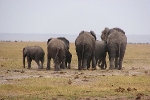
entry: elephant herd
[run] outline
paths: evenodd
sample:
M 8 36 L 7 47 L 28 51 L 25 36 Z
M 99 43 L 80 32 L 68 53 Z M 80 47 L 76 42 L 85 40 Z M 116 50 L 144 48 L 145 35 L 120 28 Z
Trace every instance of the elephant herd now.
M 127 42 L 127 38 L 124 31 L 122 29 L 118 28 L 114 28 L 110 29 L 106 27 L 103 31 L 102 30 L 101 37 L 102 41 L 98 41 L 94 32 L 95 31 L 86 32 L 88 31 L 81 31 L 75 41 L 76 53 L 77 53 L 78 61 L 78 70 L 84 70 L 89 69 L 92 64 L 92 69 L 96 69 L 96 65 L 98 65 L 101 69 L 105 69 L 107 68 L 106 57 L 108 51 L 110 65 L 109 69 L 116 69 L 121 70 L 122 68 L 122 63 L 124 56 L 126 48 Z M 72 57 L 72 55 L 69 50 L 69 42 L 66 38 L 62 37 L 58 37 L 56 38 L 52 38 L 48 39 L 47 44 L 47 65 L 46 69 L 49 70 L 51 69 L 51 59 L 53 59 L 54 65 L 55 70 L 58 71 L 61 69 L 65 69 L 66 68 L 70 69 L 71 68 L 70 65 Z M 25 69 L 25 59 L 27 56 L 28 68 L 31 68 L 31 61 L 34 60 L 37 64 L 39 69 L 41 69 L 43 68 L 44 58 L 45 54 L 43 49 L 41 47 L 37 46 L 28 46 L 24 48 L 23 49 L 23 65 Z M 41 61 L 41 65 L 40 63 Z

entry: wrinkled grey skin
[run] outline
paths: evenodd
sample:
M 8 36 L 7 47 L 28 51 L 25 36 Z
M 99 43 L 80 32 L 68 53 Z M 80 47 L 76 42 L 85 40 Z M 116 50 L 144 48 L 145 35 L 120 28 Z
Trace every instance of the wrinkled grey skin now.
M 115 69 L 113 68 L 120 70 L 122 69 L 122 63 L 124 56 L 126 48 L 127 42 L 127 38 L 124 31 L 123 30 L 119 28 L 115 28 L 111 29 L 106 28 L 102 31 L 101 38 L 101 39 L 107 43 L 107 47 L 109 56 L 110 65 L 109 69 Z M 118 62 L 119 59 L 119 64 Z M 114 61 L 115 58 L 115 62 Z M 115 67 L 114 66 L 115 63 Z
M 95 69 L 96 69 L 95 53 L 95 46 L 96 36 L 94 32 L 92 31 L 89 32 L 81 31 L 75 41 L 76 51 L 78 58 L 78 70 L 86 69 L 90 68 L 90 62 L 92 59 L 92 68 Z
M 50 38 L 49 40 L 48 38 L 47 45 L 47 68 L 45 69 L 50 70 L 50 65 L 51 57 L 53 59 L 54 63 L 55 70 L 58 71 L 60 70 L 60 65 L 62 62 L 62 68 L 66 68 L 65 62 L 66 58 L 66 54 L 67 48 L 64 42 L 61 40 L 57 38 Z
M 31 68 L 31 63 L 33 59 L 37 64 L 39 69 L 42 69 L 43 67 L 45 53 L 43 49 L 39 46 L 28 46 L 24 48 L 23 49 L 23 66 L 25 69 L 25 59 L 27 56 L 28 68 L 28 69 Z M 39 62 L 41 61 L 41 66 Z
M 59 37 L 57 38 L 61 40 L 65 43 L 67 51 L 66 52 L 66 58 L 65 65 L 66 63 L 66 68 L 70 69 L 71 67 L 70 68 L 71 64 L 72 54 L 70 53 L 69 48 L 70 43 L 69 42 L 66 38 L 62 37 Z M 62 63 L 60 67 L 63 68 L 62 65 Z
M 71 65 L 72 55 L 69 50 L 68 52 L 67 50 L 66 55 L 66 62 L 65 60 L 66 67 L 67 69 L 71 69 Z M 61 63 L 61 68 L 63 68 L 62 65 Z
M 65 63 L 67 68 L 70 69 L 71 69 L 71 65 L 72 55 L 69 50 L 68 52 L 67 50 L 66 57 L 66 62 Z
M 107 46 L 106 42 L 102 41 L 98 41 L 98 39 L 95 44 L 95 54 L 96 64 L 98 64 L 98 66 L 102 69 L 106 69 L 107 68 L 106 59 L 107 50 Z M 100 66 L 100 64 L 101 64 L 101 65 Z

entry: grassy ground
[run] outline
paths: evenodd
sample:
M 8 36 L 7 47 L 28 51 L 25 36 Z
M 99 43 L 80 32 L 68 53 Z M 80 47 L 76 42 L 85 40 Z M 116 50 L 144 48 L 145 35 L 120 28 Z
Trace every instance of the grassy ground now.
M 75 100 L 73 99 L 82 100 L 93 100 L 98 99 L 102 100 L 123 99 L 129 99 L 134 100 L 140 95 L 142 99 L 148 99 L 150 96 L 150 57 L 150 44 L 128 44 L 124 60 L 123 65 L 124 70 L 121 71 L 115 70 L 112 71 L 107 69 L 103 70 L 98 69 L 93 71 L 92 70 L 80 71 L 77 70 L 77 58 L 74 43 L 71 43 L 70 50 L 73 56 L 70 70 L 66 69 L 59 71 L 61 72 L 56 72 L 52 70 L 48 71 L 45 70 L 46 64 L 46 55 L 45 58 L 44 69 L 40 70 L 36 69 L 38 68 L 34 60 L 32 63 L 32 69 L 23 69 L 22 64 L 22 50 L 24 46 L 31 45 L 38 45 L 42 47 L 47 54 L 46 47 L 46 42 L 0 42 L 0 99 L 13 100 L 19 99 L 22 100 L 58 100 L 66 99 Z M 108 58 L 107 61 L 109 66 Z

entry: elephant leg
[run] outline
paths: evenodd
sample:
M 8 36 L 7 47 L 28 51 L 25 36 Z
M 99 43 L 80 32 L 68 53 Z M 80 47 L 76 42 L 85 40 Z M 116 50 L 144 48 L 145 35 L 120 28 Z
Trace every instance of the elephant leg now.
M 122 70 L 122 62 L 124 57 L 125 51 L 125 49 L 121 50 L 119 58 L 119 66 L 118 70 Z
M 67 63 L 67 61 L 65 61 L 66 68 L 68 68 Z
M 85 70 L 87 69 L 87 59 L 85 57 L 82 61 L 82 69 Z
M 101 65 L 100 65 L 102 60 L 100 58 L 98 61 L 98 65 L 101 69 Z
M 69 62 L 67 68 L 70 69 L 71 69 L 70 63 Z
M 40 60 L 35 60 L 36 64 L 37 62 L 38 68 L 38 69 L 42 69 L 41 68 L 39 61 Z
M 60 71 L 60 64 L 62 63 L 55 63 L 54 67 L 55 65 L 55 71 Z
M 116 56 L 115 59 L 115 69 L 118 69 L 118 56 Z
M 43 60 L 42 58 L 41 63 L 41 69 L 43 69 L 44 58 Z
M 106 69 L 104 67 L 105 63 L 105 59 L 102 59 L 101 69 L 105 70 L 103 69 Z
M 38 67 L 38 69 L 41 69 L 40 62 L 38 61 L 40 61 L 38 57 L 35 57 L 35 62 L 37 63 Z
M 81 57 L 78 56 L 78 70 L 79 70 L 83 69 L 81 67 Z
M 90 67 L 90 59 L 91 59 L 90 57 L 87 61 L 87 69 L 91 68 Z
M 31 64 L 32 60 L 29 56 L 27 56 L 28 68 L 29 70 L 31 68 Z
M 64 56 L 62 63 L 62 68 L 65 69 L 66 69 L 66 60 Z
M 50 70 L 50 68 L 51 56 L 50 58 L 47 54 L 47 66 L 46 70 Z
M 110 65 L 109 69 L 112 70 L 114 69 L 114 61 L 116 53 L 115 52 L 111 52 L 110 54 L 109 52 L 109 57 Z
M 96 69 L 96 61 L 94 55 L 92 58 L 92 69 Z
M 107 67 L 106 58 L 104 62 L 105 62 L 105 70 Z

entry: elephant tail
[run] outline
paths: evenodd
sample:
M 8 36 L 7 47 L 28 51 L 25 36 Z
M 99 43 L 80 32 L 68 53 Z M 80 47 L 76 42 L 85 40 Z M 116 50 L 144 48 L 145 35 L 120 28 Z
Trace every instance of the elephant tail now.
M 84 55 L 84 51 L 85 47 L 84 49 L 85 45 L 83 43 L 82 48 L 82 61 L 83 59 Z
M 121 47 L 121 43 L 119 43 L 118 49 L 119 47 L 118 54 L 119 59 L 120 57 L 120 53 Z
M 55 57 L 54 62 L 58 63 L 56 62 L 58 62 L 58 58 L 59 48 L 57 48 Z
M 23 48 L 23 66 L 25 69 L 25 56 L 24 52 L 25 48 Z

